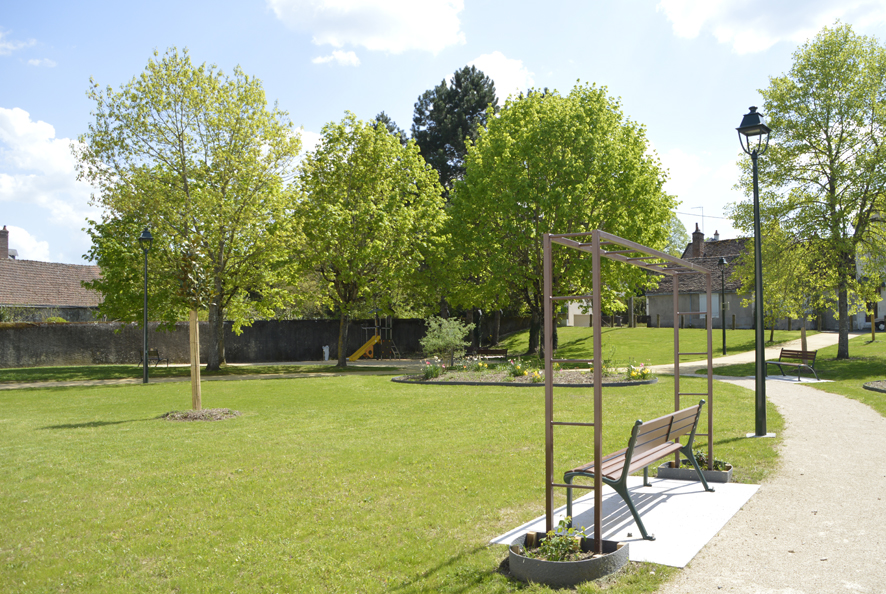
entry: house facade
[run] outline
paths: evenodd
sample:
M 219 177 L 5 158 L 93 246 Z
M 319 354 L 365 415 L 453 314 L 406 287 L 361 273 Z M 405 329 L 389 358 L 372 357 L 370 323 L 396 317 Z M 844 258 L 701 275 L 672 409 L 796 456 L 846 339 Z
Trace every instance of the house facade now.
M 18 321 L 43 321 L 49 317 L 60 317 L 70 322 L 95 320 L 96 309 L 101 302 L 101 294 L 81 287 L 81 282 L 94 280 L 100 276 L 99 266 L 52 263 L 17 259 L 15 251 L 9 249 L 9 232 L 4 225 L 0 233 L 0 310 L 7 319 L 11 317 Z

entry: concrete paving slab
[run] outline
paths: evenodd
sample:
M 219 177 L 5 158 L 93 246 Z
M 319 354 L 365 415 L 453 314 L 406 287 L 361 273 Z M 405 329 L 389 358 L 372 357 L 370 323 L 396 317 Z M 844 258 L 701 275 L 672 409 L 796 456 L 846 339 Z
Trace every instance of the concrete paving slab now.
M 650 487 L 642 487 L 642 477 L 629 477 L 628 482 L 632 498 L 648 532 L 657 538 L 653 541 L 643 540 L 626 504 L 611 488 L 604 486 L 603 499 L 603 539 L 630 543 L 629 555 L 632 561 L 644 561 L 683 568 L 698 553 L 759 489 L 759 485 L 733 483 L 713 484 L 716 492 L 705 492 L 700 482 L 669 480 L 650 478 Z M 575 501 L 573 525 L 578 526 L 593 526 L 594 497 L 592 492 Z M 544 532 L 546 518 L 542 516 L 493 539 L 491 543 L 508 545 L 519 536 L 529 531 Z M 565 516 L 567 509 L 563 506 L 555 510 L 555 523 Z

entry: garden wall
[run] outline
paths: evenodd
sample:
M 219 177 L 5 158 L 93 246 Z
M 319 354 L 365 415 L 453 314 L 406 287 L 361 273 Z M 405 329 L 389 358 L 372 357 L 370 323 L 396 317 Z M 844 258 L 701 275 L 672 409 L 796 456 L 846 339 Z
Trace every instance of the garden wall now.
M 63 365 L 116 364 L 136 364 L 141 358 L 143 333 L 139 325 L 114 322 L 57 324 L 37 323 L 0 324 L 0 368 Z M 322 346 L 330 345 L 330 358 L 336 359 L 339 320 L 321 320 L 257 321 L 239 336 L 235 335 L 226 323 L 226 358 L 229 363 L 275 362 L 322 360 Z M 171 331 L 157 330 L 157 323 L 149 323 L 149 347 L 158 349 L 162 357 L 168 357 L 171 363 L 188 363 L 188 323 L 181 322 Z M 425 322 L 420 319 L 393 320 L 393 339 L 403 357 L 416 356 L 421 350 L 419 341 L 425 334 Z M 356 320 L 350 326 L 347 353 L 351 354 L 365 342 L 366 334 L 360 327 L 371 326 L 374 322 Z M 205 363 L 209 347 L 207 323 L 200 322 L 201 362 Z M 511 328 L 520 324 L 509 320 L 506 327 Z

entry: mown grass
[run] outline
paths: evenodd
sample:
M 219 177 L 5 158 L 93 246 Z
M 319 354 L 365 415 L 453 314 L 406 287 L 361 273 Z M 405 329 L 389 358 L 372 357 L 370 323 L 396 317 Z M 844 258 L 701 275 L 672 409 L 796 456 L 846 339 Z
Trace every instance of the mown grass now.
M 12 383 L 54 381 L 102 380 L 113 380 L 133 378 L 142 378 L 142 367 L 134 365 L 84 365 L 82 366 L 64 366 L 13 368 L 0 369 L 0 383 Z M 201 370 L 201 376 L 212 377 L 255 375 L 275 375 L 309 373 L 358 373 L 366 371 L 397 371 L 397 366 L 379 366 L 367 367 L 351 366 L 344 368 L 339 368 L 332 365 L 317 364 L 315 365 L 246 365 L 226 366 L 216 371 Z M 190 368 L 186 366 L 149 366 L 149 378 L 174 378 L 190 376 Z
M 849 359 L 837 360 L 837 344 L 818 350 L 815 363 L 815 369 L 820 379 L 831 380 L 827 383 L 805 384 L 820 390 L 849 397 L 869 405 L 886 417 L 886 394 L 865 389 L 863 385 L 868 382 L 886 380 L 886 341 L 879 339 L 872 342 L 868 336 L 860 336 L 852 339 L 849 344 Z M 716 367 L 715 373 L 719 375 L 734 376 L 749 376 L 755 374 L 755 363 Z M 767 371 L 771 375 L 780 375 L 778 367 L 770 364 Z M 807 370 L 800 374 L 805 377 L 813 376 Z M 790 375 L 791 371 L 786 366 L 785 373 Z
M 243 416 L 213 423 L 175 423 L 156 418 L 163 413 L 189 407 L 190 387 L 184 383 L 0 391 L 0 509 L 4 510 L 0 535 L 0 592 L 420 592 L 467 593 L 542 592 L 548 589 L 510 581 L 498 571 L 507 549 L 485 544 L 492 538 L 543 513 L 543 389 L 478 388 L 393 384 L 385 377 L 354 375 L 259 381 L 209 382 L 203 386 L 203 406 L 237 408 Z M 742 437 L 753 424 L 753 393 L 740 387 L 716 385 L 716 456 L 734 463 L 738 480 L 758 481 L 775 467 L 778 440 L 747 440 Z M 673 383 L 665 377 L 658 384 L 609 390 L 605 394 L 606 450 L 624 447 L 632 421 L 664 414 L 671 408 Z M 607 593 L 653 592 L 674 570 L 642 563 L 608 583 Z M 587 430 L 568 426 L 557 432 L 556 462 L 558 471 L 590 459 L 592 438 Z M 557 392 L 557 419 L 579 420 L 591 416 L 591 389 Z M 685 389 L 703 392 L 705 380 L 682 380 Z M 770 428 L 781 435 L 781 417 L 770 407 Z M 586 584 L 578 592 L 599 592 L 600 584 Z
M 613 361 L 618 365 L 624 366 L 631 362 L 655 365 L 674 363 L 674 332 L 672 328 L 602 328 L 603 357 Z M 588 327 L 559 327 L 558 331 L 559 347 L 557 351 L 557 358 L 568 358 L 585 359 L 593 357 L 593 330 Z M 754 330 L 726 330 L 727 354 L 751 351 L 755 348 Z M 680 329 L 680 352 L 707 352 L 707 332 L 703 329 Z M 500 346 L 508 349 L 509 354 L 516 355 L 528 351 L 528 331 L 521 331 L 502 340 Z M 773 342 L 766 345 L 773 345 L 801 338 L 799 331 L 775 331 Z M 713 337 L 714 357 L 722 354 L 722 330 L 715 330 Z M 695 361 L 704 359 L 706 355 L 682 356 L 680 361 Z M 808 330 L 808 336 L 816 333 Z

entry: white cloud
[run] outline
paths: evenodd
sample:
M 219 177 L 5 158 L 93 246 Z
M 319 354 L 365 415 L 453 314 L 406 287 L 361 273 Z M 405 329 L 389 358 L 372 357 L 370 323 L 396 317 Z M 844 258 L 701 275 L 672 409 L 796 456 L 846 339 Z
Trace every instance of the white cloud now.
M 302 155 L 307 152 L 314 151 L 321 141 L 322 135 L 318 133 L 306 130 L 302 127 L 300 130 L 300 134 L 302 145 L 301 153 Z
M 40 241 L 33 236 L 26 230 L 16 226 L 10 225 L 6 227 L 9 232 L 9 248 L 17 250 L 18 254 L 16 259 L 43 261 L 51 261 L 50 255 L 49 244 L 47 241 Z
M 694 188 L 701 179 L 710 174 L 711 169 L 704 165 L 700 156 L 688 154 L 678 148 L 673 148 L 667 152 L 658 154 L 662 164 L 668 171 L 668 178 L 663 189 L 669 194 L 674 195 L 679 199 L 693 193 Z
M 45 58 L 43 59 L 29 59 L 28 62 L 29 65 L 38 67 L 43 66 L 51 68 L 57 66 L 56 62 L 50 59 Z
M 9 55 L 15 51 L 34 45 L 36 41 L 32 39 L 27 41 L 8 40 L 8 34 L 0 30 L 0 55 Z
M 671 23 L 675 35 L 682 38 L 694 38 L 703 32 L 711 33 L 720 43 L 730 44 L 736 53 L 743 54 L 764 51 L 782 40 L 800 44 L 812 37 L 825 26 L 831 25 L 838 19 L 851 23 L 861 32 L 868 27 L 881 27 L 886 19 L 886 3 L 876 0 L 844 0 L 837 4 L 829 0 L 807 0 L 803 2 L 772 2 L 768 0 L 749 0 L 739 3 L 723 0 L 661 0 L 656 7 L 658 12 L 663 12 Z
M 96 210 L 88 205 L 89 197 L 92 190 L 88 184 L 76 180 L 75 161 L 70 149 L 71 140 L 66 138 L 56 138 L 53 126 L 41 121 L 31 121 L 29 113 L 19 108 L 8 109 L 0 107 L 0 202 L 12 203 L 30 209 L 34 207 L 45 209 L 50 220 L 79 233 L 87 216 L 96 216 Z
M 345 66 L 358 66 L 360 61 L 356 54 L 352 51 L 346 51 L 334 50 L 332 54 L 328 56 L 323 56 L 312 59 L 312 63 L 317 64 L 323 64 L 335 61 L 338 65 Z
M 369 50 L 399 53 L 410 50 L 428 51 L 436 54 L 448 46 L 466 43 L 457 14 L 463 10 L 464 0 L 267 0 L 268 5 L 279 19 L 293 29 L 306 31 L 312 34 L 312 43 L 340 48 L 347 45 L 364 47 Z
M 497 96 L 502 100 L 513 94 L 527 91 L 534 83 L 532 74 L 521 60 L 508 58 L 498 51 L 487 54 L 483 54 L 467 64 L 471 66 L 475 66 L 494 81 Z

